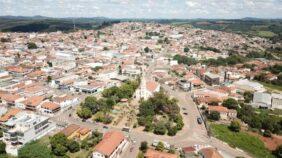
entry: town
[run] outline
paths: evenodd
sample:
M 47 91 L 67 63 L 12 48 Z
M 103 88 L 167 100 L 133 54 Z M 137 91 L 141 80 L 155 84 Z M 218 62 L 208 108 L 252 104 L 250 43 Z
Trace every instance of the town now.
M 9 157 L 30 158 L 34 157 L 107 158 L 194 158 L 275 157 L 276 152 L 282 152 L 282 118 L 282 59 L 268 51 L 282 47 L 282 43 L 273 43 L 269 39 L 260 37 L 221 31 L 205 30 L 178 25 L 135 22 L 122 22 L 97 30 L 77 30 L 70 32 L 59 31 L 42 33 L 36 32 L 30 33 L 0 32 L 0 121 L 1 129 L 0 154 Z

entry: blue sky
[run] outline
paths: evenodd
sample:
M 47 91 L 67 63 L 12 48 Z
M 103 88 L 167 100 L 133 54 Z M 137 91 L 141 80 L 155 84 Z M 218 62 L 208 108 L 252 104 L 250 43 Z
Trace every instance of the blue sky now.
M 95 17 L 100 16 L 114 18 L 179 18 L 183 19 L 198 18 L 224 18 L 228 19 L 233 18 L 254 17 L 265 18 L 282 18 L 282 0 L 0 0 L 0 15 L 29 16 L 39 15 L 51 17 Z

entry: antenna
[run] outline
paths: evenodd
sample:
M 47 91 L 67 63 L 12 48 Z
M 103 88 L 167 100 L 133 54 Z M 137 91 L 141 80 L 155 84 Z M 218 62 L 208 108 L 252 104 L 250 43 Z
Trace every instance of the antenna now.
M 73 17 L 73 26 L 74 32 L 76 28 L 75 23 L 75 19 Z

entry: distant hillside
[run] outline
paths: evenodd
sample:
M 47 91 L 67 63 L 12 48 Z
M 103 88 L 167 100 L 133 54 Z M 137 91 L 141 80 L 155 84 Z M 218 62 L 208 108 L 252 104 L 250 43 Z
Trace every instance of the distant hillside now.
M 7 32 L 43 32 L 62 31 L 66 31 L 64 32 L 72 31 L 74 27 L 74 23 L 77 29 L 97 29 L 110 25 L 110 24 L 120 22 L 117 20 L 111 20 L 103 17 L 99 18 L 53 18 L 38 16 L 31 17 L 11 16 L 4 16 L 0 17 L 0 31 Z
M 162 24 L 172 24 L 176 25 L 193 27 L 198 28 L 210 30 L 218 30 L 222 31 L 239 33 L 257 36 L 268 38 L 276 42 L 282 42 L 282 19 L 267 19 L 251 18 L 249 17 L 241 19 L 225 20 L 227 19 L 111 19 L 103 17 L 83 18 L 54 18 L 39 16 L 30 17 L 16 16 L 0 16 L 0 31 L 9 32 L 45 32 L 58 31 L 58 30 L 67 32 L 69 31 L 73 31 L 74 22 L 77 29 L 99 29 L 112 24 L 112 23 L 125 22 L 154 22 Z

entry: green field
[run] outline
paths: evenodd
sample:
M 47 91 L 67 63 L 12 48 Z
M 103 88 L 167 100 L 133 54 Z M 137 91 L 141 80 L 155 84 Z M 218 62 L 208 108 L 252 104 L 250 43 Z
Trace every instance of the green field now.
M 268 38 L 275 36 L 276 34 L 270 31 L 259 31 L 257 32 L 258 36 L 259 36 L 263 37 Z
M 213 136 L 227 143 L 232 147 L 236 147 L 241 149 L 245 151 L 254 157 L 259 158 L 274 158 L 274 157 L 265 147 L 263 142 L 258 138 L 254 136 L 252 136 L 245 132 L 240 132 L 236 133 L 229 130 L 227 126 L 223 125 L 214 124 L 210 124 Z
M 260 83 L 265 87 L 267 87 L 265 88 L 271 91 L 276 91 L 274 90 L 278 91 L 276 90 L 281 91 L 282 91 L 282 85 L 280 86 L 281 85 L 276 85 L 268 83 L 262 82 L 258 82 Z

